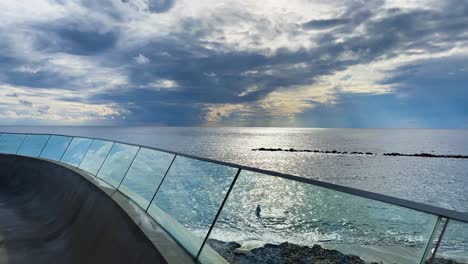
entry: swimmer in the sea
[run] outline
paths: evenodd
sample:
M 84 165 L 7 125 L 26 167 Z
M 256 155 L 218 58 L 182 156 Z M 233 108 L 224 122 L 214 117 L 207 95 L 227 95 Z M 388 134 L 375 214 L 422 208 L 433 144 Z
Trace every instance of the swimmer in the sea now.
M 260 205 L 257 205 L 256 211 L 256 215 L 259 219 L 260 217 L 261 209 Z

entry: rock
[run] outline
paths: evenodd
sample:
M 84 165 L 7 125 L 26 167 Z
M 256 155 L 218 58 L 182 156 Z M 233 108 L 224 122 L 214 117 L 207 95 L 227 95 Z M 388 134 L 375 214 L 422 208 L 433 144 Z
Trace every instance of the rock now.
M 434 264 L 461 264 L 463 263 L 459 262 L 452 260 L 445 259 L 439 258 L 435 258 L 433 262 L 431 263 Z M 427 264 L 431 264 L 430 259 L 429 259 L 424 262 Z
M 297 150 L 293 148 L 286 149 L 278 148 L 262 148 L 264 147 L 256 149 L 252 149 L 252 151 L 271 151 L 273 152 L 277 151 L 296 152 L 309 152 L 329 154 L 338 154 L 367 155 L 378 155 L 371 152 L 357 152 L 359 151 L 348 152 L 346 151 L 342 152 L 335 150 L 330 151 L 330 150 L 323 151 L 321 150 L 310 150 L 306 149 L 302 150 Z M 468 155 L 440 155 L 427 153 L 407 154 L 398 153 L 392 152 L 394 153 L 385 153 L 381 155 L 386 156 L 397 156 L 412 157 L 435 158 L 447 158 L 464 159 L 468 159 Z
M 238 250 L 237 249 L 233 251 L 233 254 L 237 256 L 241 256 L 246 255 L 249 253 L 244 251 Z
M 329 264 L 335 263 L 358 264 L 364 264 L 365 262 L 357 256 L 344 254 L 336 250 L 332 250 L 323 248 L 319 245 L 313 245 L 312 247 L 302 246 L 296 244 L 285 242 L 278 245 L 268 243 L 261 247 L 253 249 L 247 252 L 239 252 L 239 248 L 231 249 L 237 247 L 239 244 L 235 242 L 226 243 L 221 241 L 209 239 L 208 244 L 226 259 L 230 263 L 242 264 L 255 263 L 264 264 L 268 263 L 277 264 L 289 263 L 293 264 L 306 263 Z
M 229 242 L 227 245 L 227 247 L 231 250 L 233 250 L 241 247 L 241 245 L 239 243 L 235 242 Z

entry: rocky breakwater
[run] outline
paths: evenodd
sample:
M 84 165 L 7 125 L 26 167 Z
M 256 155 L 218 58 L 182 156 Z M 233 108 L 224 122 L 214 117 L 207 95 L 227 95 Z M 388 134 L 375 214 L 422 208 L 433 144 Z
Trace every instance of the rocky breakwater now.
M 444 158 L 463 159 L 468 159 L 468 155 L 443 155 L 437 154 L 423 153 L 411 154 L 393 153 L 385 153 L 382 155 L 387 156 L 394 156 L 411 157 L 415 157 L 434 158 Z
M 341 154 L 360 155 L 374 155 L 374 153 L 370 152 L 364 152 L 354 151 L 352 152 L 332 150 L 321 150 L 313 149 L 315 150 L 301 149 L 297 149 L 291 148 L 287 149 L 277 148 L 258 148 L 256 149 L 252 149 L 252 151 L 267 151 L 274 152 L 278 151 L 291 152 L 306 152 L 311 153 L 330 154 Z
M 463 159 L 468 159 L 468 155 L 451 155 L 437 154 L 425 153 L 407 154 L 394 152 L 390 153 L 376 154 L 377 153 L 368 152 L 354 151 L 350 152 L 346 151 L 328 150 L 319 150 L 315 149 L 311 150 L 307 149 L 281 148 L 265 148 L 256 148 L 251 150 L 253 151 L 276 152 L 301 152 L 322 154 L 347 155 L 355 155 L 374 156 L 378 156 L 405 157 L 410 157 L 433 158 L 440 158 Z

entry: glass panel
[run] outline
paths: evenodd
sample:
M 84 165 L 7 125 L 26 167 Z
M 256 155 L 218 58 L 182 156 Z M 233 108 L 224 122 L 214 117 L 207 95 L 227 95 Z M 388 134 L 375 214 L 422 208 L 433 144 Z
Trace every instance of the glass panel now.
M 120 183 L 125 175 L 135 156 L 138 150 L 138 147 L 119 143 L 115 143 L 112 148 L 110 152 L 101 169 L 98 174 L 98 177 L 104 180 L 113 186 L 117 188 Z
M 41 153 L 50 136 L 48 135 L 28 135 L 25 139 L 18 152 L 19 155 L 29 156 L 34 157 L 38 157 Z
M 119 189 L 145 209 L 147 208 L 157 188 L 161 182 L 164 175 L 169 167 L 174 155 L 154 150 L 143 148 L 141 148 Z
M 220 263 L 224 259 L 231 263 L 288 263 L 296 261 L 300 263 L 362 263 L 366 262 L 387 263 L 419 263 L 437 220 L 436 216 L 312 185 L 247 171 L 242 171 L 199 258 L 201 263 Z
M 57 136 L 53 135 L 48 141 L 46 146 L 42 152 L 41 157 L 46 158 L 52 160 L 59 161 L 63 155 L 65 150 L 66 150 L 72 139 L 71 137 L 63 136 Z
M 92 139 L 75 137 L 71 142 L 61 160 L 61 162 L 63 162 L 73 166 L 78 166 L 86 153 L 88 150 L 93 140 Z
M 236 168 L 228 167 L 183 157 L 177 156 L 149 209 L 150 215 L 177 240 L 194 256 L 196 256 L 232 181 L 237 171 Z
M 449 263 L 454 264 L 461 263 L 468 264 L 468 223 L 460 222 L 461 221 L 450 220 L 443 237 L 441 241 L 440 247 L 438 249 L 435 260 L 436 261 L 431 262 L 435 264 L 442 263 Z
M 16 154 L 22 143 L 26 135 L 20 134 L 4 134 L 0 136 L 0 153 L 11 154 Z
M 80 168 L 92 174 L 92 175 L 96 175 L 96 174 L 103 163 L 113 144 L 113 142 L 100 140 L 94 140 L 85 156 L 82 161 L 79 167 Z

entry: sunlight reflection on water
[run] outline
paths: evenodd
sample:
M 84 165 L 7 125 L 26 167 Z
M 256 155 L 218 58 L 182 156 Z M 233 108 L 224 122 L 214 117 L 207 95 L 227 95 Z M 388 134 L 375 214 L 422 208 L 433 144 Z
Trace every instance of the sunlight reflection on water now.
M 359 156 L 280 152 L 257 152 L 250 149 L 262 147 L 271 147 L 349 151 L 368 151 L 381 154 L 386 152 L 455 154 L 468 155 L 468 130 L 379 129 L 344 129 L 280 128 L 191 128 L 143 127 L 56 127 L 0 126 L 3 131 L 24 132 L 45 132 L 106 138 L 167 149 L 184 153 L 307 177 L 421 202 L 461 211 L 468 211 L 468 195 L 466 188 L 468 181 L 466 174 L 468 170 L 468 160 L 442 159 L 407 157 Z

